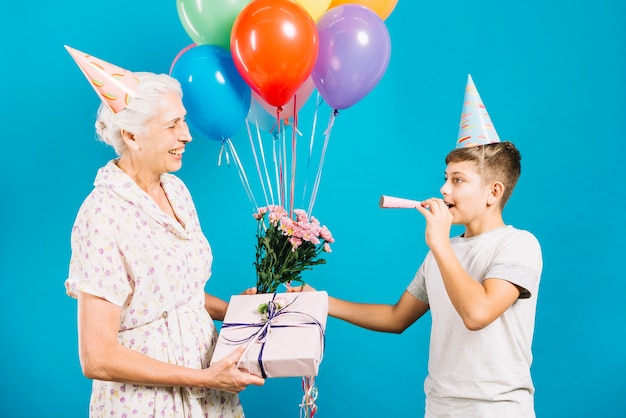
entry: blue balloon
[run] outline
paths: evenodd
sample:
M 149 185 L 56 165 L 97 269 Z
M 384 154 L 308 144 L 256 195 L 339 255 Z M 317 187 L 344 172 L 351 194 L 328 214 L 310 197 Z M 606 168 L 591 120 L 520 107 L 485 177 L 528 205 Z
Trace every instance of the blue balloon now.
M 183 103 L 187 111 L 187 121 L 190 128 L 205 137 L 212 140 L 221 141 L 228 139 L 242 127 L 248 114 L 251 101 L 251 90 L 240 75 L 236 68 L 230 52 L 225 48 L 215 45 L 198 45 L 184 51 L 175 61 L 172 67 L 171 76 L 180 82 L 183 93 Z

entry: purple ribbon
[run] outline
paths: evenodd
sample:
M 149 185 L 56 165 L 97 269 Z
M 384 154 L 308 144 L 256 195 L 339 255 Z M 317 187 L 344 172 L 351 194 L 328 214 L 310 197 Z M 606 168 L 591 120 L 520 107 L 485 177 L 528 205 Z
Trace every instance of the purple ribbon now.
M 276 294 L 275 292 L 272 298 L 268 303 L 267 321 L 252 323 L 223 323 L 221 328 L 228 328 L 241 327 L 243 328 L 258 327 L 259 329 L 253 332 L 250 336 L 240 339 L 231 339 L 224 337 L 225 341 L 238 345 L 248 342 L 256 338 L 261 344 L 261 346 L 257 360 L 261 371 L 262 377 L 267 379 L 262 359 L 265 346 L 269 332 L 272 327 L 277 328 L 281 328 L 296 327 L 306 325 L 316 325 L 319 327 L 322 339 L 322 354 L 325 349 L 325 335 L 323 325 L 314 317 L 304 312 L 287 310 L 287 308 L 295 302 L 299 296 L 295 298 L 285 306 L 281 308 L 274 302 Z M 311 322 L 301 322 L 294 324 L 273 324 L 279 316 L 290 314 L 302 315 L 310 318 Z

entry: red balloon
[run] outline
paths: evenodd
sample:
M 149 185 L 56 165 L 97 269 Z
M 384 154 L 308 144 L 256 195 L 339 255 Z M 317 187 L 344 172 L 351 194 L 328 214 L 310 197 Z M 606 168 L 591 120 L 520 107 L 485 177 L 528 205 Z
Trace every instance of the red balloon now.
M 244 7 L 236 18 L 231 34 L 231 52 L 236 68 L 249 86 L 271 106 L 282 106 L 289 102 L 311 73 L 318 55 L 318 34 L 315 22 L 302 6 L 290 0 L 256 0 Z
M 288 119 L 294 117 L 294 103 L 295 105 L 295 113 L 298 113 L 310 97 L 315 87 L 314 83 L 311 77 L 308 77 L 286 104 L 282 105 L 282 110 L 280 113 L 280 119 Z M 277 108 L 265 102 L 263 98 L 253 91 L 252 96 L 267 113 L 276 117 Z

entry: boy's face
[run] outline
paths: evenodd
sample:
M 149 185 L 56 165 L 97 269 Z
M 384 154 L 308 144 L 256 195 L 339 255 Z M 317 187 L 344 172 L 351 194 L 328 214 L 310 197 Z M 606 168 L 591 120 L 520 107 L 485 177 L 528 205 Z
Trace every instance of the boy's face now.
M 444 202 L 448 205 L 453 216 L 453 224 L 460 224 L 467 225 L 484 215 L 490 191 L 489 186 L 482 183 L 478 168 L 475 163 L 465 161 L 460 162 L 450 162 L 446 168 L 445 173 L 445 182 L 440 190 L 443 196 Z

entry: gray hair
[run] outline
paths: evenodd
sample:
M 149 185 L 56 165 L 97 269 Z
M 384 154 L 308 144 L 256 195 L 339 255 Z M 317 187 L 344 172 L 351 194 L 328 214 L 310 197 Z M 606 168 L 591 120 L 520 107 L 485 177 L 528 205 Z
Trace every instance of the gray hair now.
M 125 108 L 117 113 L 113 113 L 107 104 L 102 103 L 98 109 L 95 127 L 98 138 L 103 142 L 113 147 L 118 157 L 127 149 L 122 137 L 121 131 L 125 130 L 137 134 L 142 133 L 150 120 L 156 116 L 160 100 L 168 94 L 173 92 L 182 97 L 182 91 L 179 81 L 165 74 L 157 74 L 146 72 L 133 73 L 140 79 L 138 91 Z

